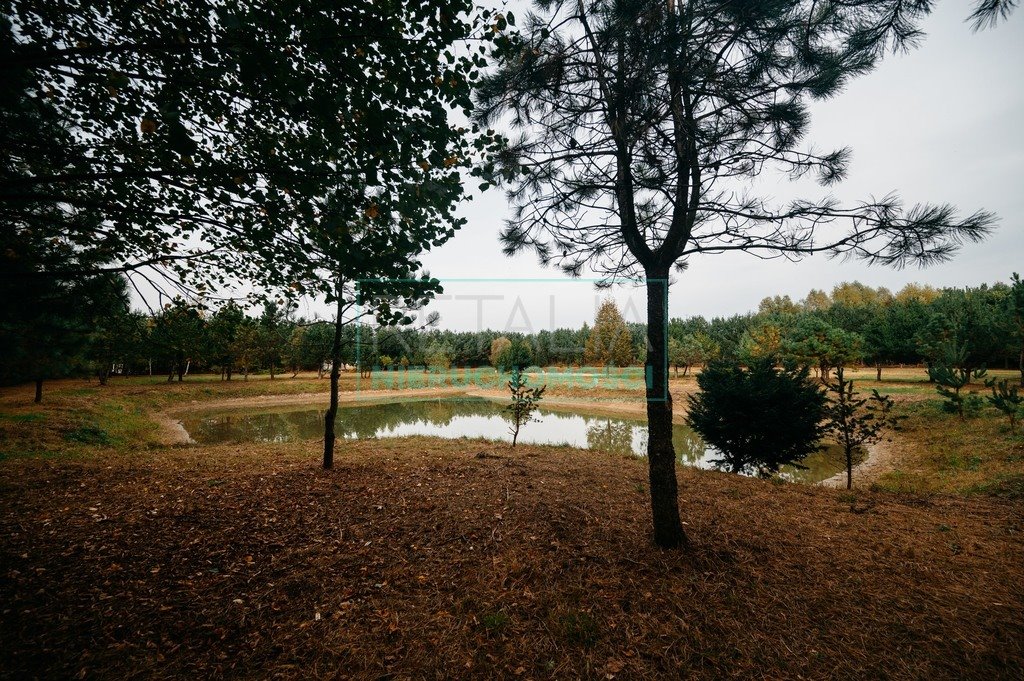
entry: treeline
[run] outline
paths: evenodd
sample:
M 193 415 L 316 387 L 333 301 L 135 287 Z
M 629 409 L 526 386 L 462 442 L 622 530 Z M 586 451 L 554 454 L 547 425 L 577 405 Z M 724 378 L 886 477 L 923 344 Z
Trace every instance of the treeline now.
M 885 366 L 942 363 L 968 369 L 1018 367 L 1024 376 L 1024 284 L 1016 274 L 1009 283 L 939 290 L 913 284 L 896 293 L 854 282 L 837 285 L 830 293 L 813 290 L 801 301 L 780 295 L 763 299 L 757 312 L 727 317 L 671 319 L 669 326 L 669 360 L 677 373 L 717 358 L 749 363 L 767 356 L 808 365 L 824 375 L 832 367 L 863 364 L 877 367 L 879 379 Z M 57 314 L 45 317 L 8 315 L 0 324 L 6 352 L 0 362 L 3 379 L 6 383 L 91 374 L 104 384 L 110 374 L 165 374 L 169 380 L 183 380 L 188 373 L 214 372 L 229 381 L 239 374 L 328 370 L 335 330 L 333 322 L 298 318 L 286 303 L 266 302 L 261 310 L 247 312 L 231 301 L 210 310 L 179 299 L 150 314 L 130 310 L 126 281 L 116 278 L 99 280 L 75 290 L 56 287 L 48 295 L 66 302 Z M 645 360 L 645 325 L 627 324 L 608 302 L 593 326 L 545 330 L 532 334 L 492 331 L 464 332 L 396 326 L 345 325 L 342 329 L 342 362 L 362 370 L 408 368 L 440 369 L 497 365 L 496 348 L 513 347 L 517 364 L 542 366 L 639 365 Z
M 874 288 L 856 282 L 837 285 L 831 293 L 813 290 L 803 300 L 794 302 L 787 296 L 765 297 L 756 313 L 708 320 L 701 317 L 671 320 L 669 341 L 689 352 L 676 355 L 672 361 L 682 366 L 702 363 L 715 356 L 746 363 L 767 356 L 812 366 L 820 372 L 841 365 L 862 364 L 876 367 L 880 379 L 885 366 L 945 363 L 967 368 L 1019 368 L 1024 378 L 1024 285 L 1015 273 L 1009 283 L 937 290 L 928 286 L 909 285 L 895 294 L 884 288 Z

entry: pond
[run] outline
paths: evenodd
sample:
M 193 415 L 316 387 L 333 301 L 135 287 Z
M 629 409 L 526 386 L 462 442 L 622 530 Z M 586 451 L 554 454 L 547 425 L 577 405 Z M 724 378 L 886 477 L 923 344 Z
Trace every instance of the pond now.
M 351 403 L 340 405 L 335 430 L 339 438 L 358 439 L 422 435 L 449 438 L 481 438 L 510 441 L 509 424 L 504 415 L 504 405 L 482 397 L 457 397 L 401 400 L 384 403 Z M 322 438 L 324 412 L 322 408 L 297 407 L 288 409 L 253 409 L 191 413 L 182 417 L 181 423 L 192 439 L 201 444 L 214 444 L 234 442 L 287 442 Z M 627 455 L 644 456 L 647 448 L 647 428 L 644 420 L 627 416 L 605 416 L 582 411 L 541 408 L 535 415 L 536 420 L 523 426 L 518 439 L 523 443 L 562 445 Z M 805 470 L 787 467 L 781 471 L 783 476 L 794 481 L 813 483 L 830 477 L 843 469 L 841 451 L 832 447 L 804 460 Z M 673 442 L 679 462 L 684 465 L 714 468 L 715 450 L 706 446 L 696 433 L 684 425 L 673 425 Z

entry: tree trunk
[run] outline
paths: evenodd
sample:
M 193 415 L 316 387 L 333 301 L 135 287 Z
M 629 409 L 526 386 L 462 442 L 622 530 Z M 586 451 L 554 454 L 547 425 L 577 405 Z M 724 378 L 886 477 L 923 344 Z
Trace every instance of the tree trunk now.
M 337 303 L 334 338 L 333 338 L 331 355 L 332 363 L 330 375 L 330 405 L 325 417 L 325 427 L 323 465 L 323 469 L 331 469 L 333 465 L 335 442 L 335 420 L 338 409 L 338 392 L 341 362 L 342 329 L 343 325 L 343 283 L 339 280 L 336 293 L 338 298 Z
M 226 368 L 226 380 L 230 382 L 232 380 L 233 366 L 230 362 Z
M 649 479 L 655 544 L 668 548 L 689 544 L 679 517 L 677 482 L 675 468 L 675 455 L 672 440 L 672 402 L 668 387 L 668 369 L 666 355 L 667 318 L 668 314 L 668 269 L 656 272 L 647 272 L 647 318 L 648 351 L 646 363 L 647 409 L 649 433 L 648 444 Z
M 881 382 L 882 378 L 882 365 L 880 364 L 876 364 L 876 381 Z
M 847 444 L 845 453 L 846 457 L 847 479 L 846 487 L 848 491 L 852 489 L 852 471 L 853 465 L 852 452 L 852 448 Z
M 39 404 L 42 400 L 43 392 L 43 379 L 35 379 L 35 389 L 34 402 Z

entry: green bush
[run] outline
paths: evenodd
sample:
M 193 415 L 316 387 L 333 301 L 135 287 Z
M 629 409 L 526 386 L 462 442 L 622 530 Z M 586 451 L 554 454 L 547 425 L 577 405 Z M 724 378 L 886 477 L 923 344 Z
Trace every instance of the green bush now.
M 775 368 L 772 358 L 753 361 L 748 371 L 735 362 L 712 362 L 697 378 L 701 392 L 689 397 L 688 423 L 703 439 L 721 454 L 713 464 L 735 473 L 755 474 L 761 477 L 770 477 L 784 465 L 799 466 L 800 461 L 821 449 L 820 441 L 824 433 L 826 398 L 820 388 L 810 379 L 808 367 Z

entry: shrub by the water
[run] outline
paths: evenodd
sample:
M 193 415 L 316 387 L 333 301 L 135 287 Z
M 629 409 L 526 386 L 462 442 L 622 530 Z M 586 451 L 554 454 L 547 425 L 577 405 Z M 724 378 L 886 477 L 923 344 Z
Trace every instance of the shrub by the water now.
M 782 465 L 799 465 L 804 458 L 820 449 L 826 403 L 824 394 L 811 378 L 807 367 L 776 368 L 770 358 L 754 361 L 747 370 L 736 363 L 721 361 L 711 363 L 697 378 L 701 392 L 689 397 L 690 408 L 687 419 L 690 426 L 721 454 L 713 462 L 719 467 L 735 473 L 748 473 L 766 477 L 776 473 Z

